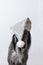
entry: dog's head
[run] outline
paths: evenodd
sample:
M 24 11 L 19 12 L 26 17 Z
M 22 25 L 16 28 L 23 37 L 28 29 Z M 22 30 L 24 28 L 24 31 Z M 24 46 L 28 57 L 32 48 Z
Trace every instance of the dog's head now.
M 14 34 L 12 39 L 13 43 L 14 49 L 15 50 L 18 52 L 22 52 L 25 51 L 25 50 L 30 48 L 31 40 L 31 36 L 30 32 L 31 26 L 31 22 L 28 17 L 25 23 L 23 34 L 21 40 L 18 40 L 17 36 Z

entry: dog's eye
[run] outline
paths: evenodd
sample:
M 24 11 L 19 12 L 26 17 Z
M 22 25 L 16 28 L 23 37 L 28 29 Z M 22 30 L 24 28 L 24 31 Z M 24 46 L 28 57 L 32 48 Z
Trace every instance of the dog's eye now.
M 26 47 L 26 43 L 25 45 L 21 48 L 25 48 Z

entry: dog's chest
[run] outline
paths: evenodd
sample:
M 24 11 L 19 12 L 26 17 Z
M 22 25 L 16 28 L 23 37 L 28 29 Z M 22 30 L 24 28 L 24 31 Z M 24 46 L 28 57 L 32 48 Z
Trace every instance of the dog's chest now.
M 23 53 L 17 53 L 18 58 L 18 62 L 22 63 L 23 55 L 24 57 Z

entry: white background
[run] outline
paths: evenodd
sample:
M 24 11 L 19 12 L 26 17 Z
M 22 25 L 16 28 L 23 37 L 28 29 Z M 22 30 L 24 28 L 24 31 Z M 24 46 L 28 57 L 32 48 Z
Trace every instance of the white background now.
M 30 50 L 29 57 L 29 61 L 28 59 L 27 65 L 43 65 L 43 0 L 0 0 L 0 65 L 8 65 L 7 60 L 7 52 L 8 54 L 7 50 L 8 52 L 8 47 L 10 43 L 9 44 L 10 40 L 9 42 L 10 37 L 9 39 L 9 34 L 10 32 L 9 31 L 11 26 L 12 26 L 18 22 L 26 18 L 27 17 L 29 17 L 32 22 L 32 28 L 31 32 L 32 38 L 32 44 Z

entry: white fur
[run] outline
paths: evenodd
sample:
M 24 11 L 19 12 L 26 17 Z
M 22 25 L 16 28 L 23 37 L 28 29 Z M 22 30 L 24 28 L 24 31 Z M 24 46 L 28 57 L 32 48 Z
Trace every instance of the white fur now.
M 16 52 L 13 50 L 11 57 L 11 61 L 15 62 L 14 61 L 14 59 L 16 55 Z
M 17 47 L 22 48 L 25 44 L 25 42 L 21 40 L 20 39 L 17 43 Z
M 13 50 L 13 52 L 11 56 L 11 59 L 9 59 L 13 62 L 17 63 L 18 62 L 22 63 L 22 61 L 23 55 L 18 53 Z

